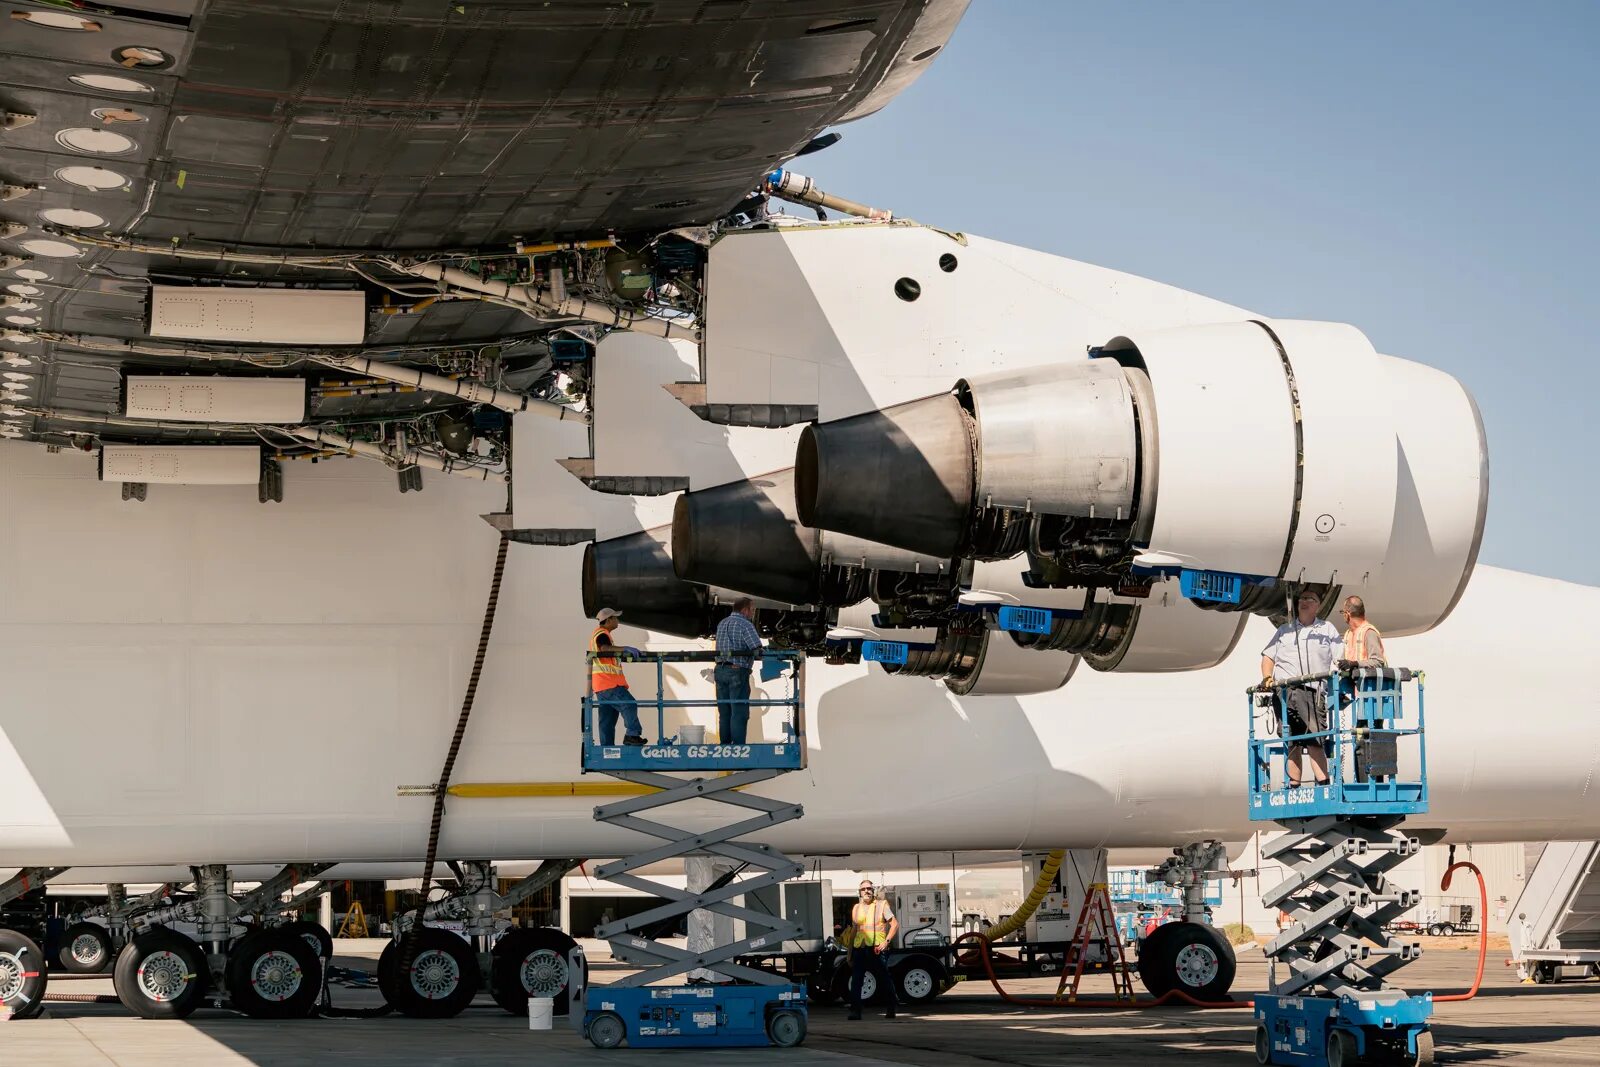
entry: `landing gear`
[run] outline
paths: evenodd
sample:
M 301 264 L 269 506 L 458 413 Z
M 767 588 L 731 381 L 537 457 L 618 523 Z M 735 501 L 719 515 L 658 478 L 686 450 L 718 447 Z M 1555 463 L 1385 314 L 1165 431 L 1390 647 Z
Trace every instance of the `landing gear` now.
M 546 997 L 554 999 L 554 1014 L 565 1015 L 569 1011 L 568 989 L 570 977 L 568 954 L 577 943 L 556 929 L 511 929 L 499 938 L 493 949 L 491 966 L 492 994 L 497 1004 L 514 1015 L 527 1015 L 530 997 Z
M 1218 930 L 1208 925 L 1190 922 L 1175 922 L 1158 927 L 1141 943 L 1139 953 L 1139 972 L 1142 982 L 1153 995 L 1160 997 L 1176 989 L 1197 1000 L 1219 1000 L 1228 993 L 1236 972 L 1236 958 L 1232 948 Z
M 78 974 L 99 974 L 110 968 L 115 956 L 111 935 L 106 928 L 96 923 L 81 921 L 66 927 L 58 954 L 58 962 L 66 972 Z
M 24 1019 L 37 1016 L 44 1008 L 43 998 L 48 978 L 43 953 L 38 944 L 25 935 L 16 931 L 0 929 L 0 1008 L 14 1019 Z
M 378 982 L 385 999 L 398 1011 L 412 1018 L 447 1018 L 458 1014 L 472 1001 L 480 985 L 479 968 L 474 952 L 463 938 L 447 930 L 423 927 L 386 946 L 379 960 Z M 413 939 L 411 964 L 402 969 L 403 941 Z
M 259 928 L 244 936 L 230 948 L 225 973 L 226 987 L 233 1006 L 254 1018 L 281 1019 L 306 1017 L 312 1010 L 321 992 L 322 964 L 312 943 L 291 925 Z
M 134 938 L 117 957 L 113 978 L 116 993 L 124 1005 L 140 1017 L 151 1019 L 178 1019 L 186 1017 L 199 1007 L 210 983 L 206 958 L 199 945 L 185 935 L 159 926 Z

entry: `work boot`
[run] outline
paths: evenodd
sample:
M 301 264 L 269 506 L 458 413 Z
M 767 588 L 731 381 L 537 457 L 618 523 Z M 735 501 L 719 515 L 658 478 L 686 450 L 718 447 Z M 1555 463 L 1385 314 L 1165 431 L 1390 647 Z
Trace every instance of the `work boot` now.
M 643 746 L 647 744 L 646 740 L 643 736 L 635 735 L 626 735 L 623 740 L 623 745 L 628 746 Z
M 847 1021 L 858 1021 L 862 1019 L 862 1015 L 859 1007 L 850 1010 L 847 1016 Z
M 884 1016 L 887 1019 L 892 1019 L 896 1017 L 897 1011 L 897 1006 L 895 1002 L 891 1001 L 888 1006 Z

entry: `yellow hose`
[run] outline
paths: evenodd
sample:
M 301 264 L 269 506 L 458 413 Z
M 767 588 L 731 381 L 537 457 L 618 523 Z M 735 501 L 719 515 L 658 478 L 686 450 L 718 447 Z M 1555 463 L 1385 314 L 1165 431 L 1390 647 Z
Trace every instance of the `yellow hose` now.
M 1005 937 L 1022 928 L 1046 896 L 1065 857 L 1067 851 L 1058 849 L 1049 853 L 1034 886 L 1019 908 L 1008 918 L 1002 922 L 982 929 L 983 936 L 991 941 Z

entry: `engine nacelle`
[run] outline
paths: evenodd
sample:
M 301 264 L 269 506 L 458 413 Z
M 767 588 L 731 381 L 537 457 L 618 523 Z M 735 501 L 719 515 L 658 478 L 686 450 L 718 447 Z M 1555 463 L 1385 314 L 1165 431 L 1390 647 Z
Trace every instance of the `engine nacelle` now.
M 1084 360 L 961 380 L 952 392 L 807 428 L 797 450 L 796 487 L 798 516 L 809 524 L 920 551 L 992 560 L 1026 552 L 1032 586 L 1084 587 L 1095 593 L 1087 608 L 1133 618 L 1113 624 L 1126 638 L 1105 656 L 1083 620 L 1054 618 L 1051 633 L 1020 639 L 1083 651 L 1101 669 L 1179 669 L 1214 662 L 1237 639 L 1238 621 L 1205 620 L 1205 614 L 1281 610 L 1289 586 L 1308 585 L 1357 593 L 1392 607 L 1391 632 L 1424 630 L 1446 615 L 1475 559 L 1487 490 L 1486 451 L 1475 407 L 1454 379 L 1376 354 L 1359 330 L 1333 323 L 1252 320 L 1153 331 L 1114 338 Z M 1189 619 L 1167 628 L 1173 610 Z M 1402 382 L 1404 406 L 1390 402 Z M 1147 642 L 1132 631 L 1154 626 Z
M 911 647 L 904 663 L 882 663 L 883 670 L 897 676 L 938 678 L 956 695 L 1015 695 L 1051 691 L 1066 686 L 1077 666 L 1079 656 L 1062 651 L 1032 652 L 1021 648 L 1002 634 L 975 620 L 967 625 L 952 625 L 941 629 L 932 647 Z
M 790 604 L 813 604 L 834 607 L 854 604 L 870 593 L 876 571 L 889 575 L 949 575 L 950 561 L 803 525 L 795 515 L 794 470 L 787 469 L 747 480 L 684 493 L 676 501 L 672 529 L 672 564 L 679 579 L 726 588 Z
M 612 607 L 621 612 L 625 623 L 660 632 L 691 638 L 710 637 L 742 592 L 689 582 L 678 577 L 666 546 L 672 528 L 660 527 L 592 543 L 585 550 L 582 579 L 584 611 L 591 618 L 603 607 Z M 828 628 L 833 624 L 833 612 L 755 598 L 755 625 L 760 633 L 785 647 L 816 654 L 826 652 Z

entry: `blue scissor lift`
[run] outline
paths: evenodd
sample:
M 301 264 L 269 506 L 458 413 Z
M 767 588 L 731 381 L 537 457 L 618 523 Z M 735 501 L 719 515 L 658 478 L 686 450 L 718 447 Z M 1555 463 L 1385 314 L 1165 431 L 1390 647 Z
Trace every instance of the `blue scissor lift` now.
M 1420 1064 L 1433 1062 L 1432 993 L 1413 995 L 1388 983 L 1395 971 L 1420 957 L 1420 945 L 1401 941 L 1384 928 L 1419 903 L 1417 893 L 1393 887 L 1387 875 L 1420 845 L 1400 829 L 1407 815 L 1428 811 L 1422 672 L 1396 668 L 1359 668 L 1277 682 L 1268 690 L 1250 689 L 1249 783 L 1251 820 L 1277 822 L 1287 832 L 1263 849 L 1263 860 L 1279 860 L 1290 876 L 1262 896 L 1264 906 L 1284 910 L 1290 921 L 1264 950 L 1271 963 L 1268 993 L 1255 997 L 1256 1052 L 1259 1063 L 1343 1067 L 1354 1062 Z M 1317 742 L 1327 746 L 1329 784 L 1288 785 L 1286 756 L 1291 745 Z M 1293 687 L 1307 687 L 1326 715 L 1326 729 L 1291 735 L 1287 710 L 1288 694 Z M 1301 781 L 1314 784 L 1315 772 L 1306 758 Z M 1406 688 L 1413 688 L 1411 711 L 1405 707 Z
M 643 970 L 606 986 L 573 986 L 573 1022 L 596 1047 L 708 1047 L 795 1046 L 804 1040 L 807 1024 L 806 990 L 776 973 L 735 963 L 735 957 L 776 949 L 801 933 L 799 923 L 734 904 L 735 897 L 803 875 L 804 866 L 766 845 L 742 840 L 764 829 L 802 817 L 802 807 L 755 795 L 744 788 L 805 767 L 803 655 L 767 650 L 762 659 L 763 679 L 787 676 L 784 696 L 749 700 L 752 733 L 760 735 L 762 709 L 784 708 L 781 736 L 736 746 L 714 742 L 687 744 L 665 734 L 667 709 L 715 708 L 715 699 L 666 699 L 668 669 L 690 670 L 714 663 L 714 652 L 642 653 L 640 659 L 655 663 L 657 743 L 640 746 L 601 745 L 593 732 L 596 704 L 592 691 L 583 699 L 582 769 L 651 788 L 651 792 L 595 808 L 595 821 L 660 839 L 663 844 L 596 868 L 595 875 L 667 900 L 665 904 L 597 928 L 596 935 L 609 941 L 615 958 L 645 966 Z M 748 937 L 700 954 L 660 942 L 650 931 L 699 908 L 745 921 Z M 697 894 L 638 876 L 638 868 L 693 854 L 709 854 L 741 863 L 741 877 Z M 684 802 L 710 802 L 726 805 L 742 817 L 715 828 L 683 829 L 652 817 Z M 730 984 L 663 984 L 700 967 L 734 979 Z M 581 978 L 587 969 L 579 965 L 572 972 Z

